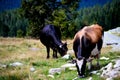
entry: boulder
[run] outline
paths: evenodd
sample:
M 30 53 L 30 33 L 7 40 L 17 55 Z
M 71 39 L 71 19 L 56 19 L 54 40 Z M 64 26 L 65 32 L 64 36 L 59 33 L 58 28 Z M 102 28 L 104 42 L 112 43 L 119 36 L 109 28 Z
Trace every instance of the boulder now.
M 114 68 L 116 68 L 120 67 L 120 60 L 116 60 L 115 63 Z
M 101 69 L 102 72 L 101 77 L 107 78 L 105 79 L 108 80 L 112 80 L 117 77 L 120 76 L 120 60 L 116 60 L 114 65 L 111 63 L 110 63 L 106 66 Z

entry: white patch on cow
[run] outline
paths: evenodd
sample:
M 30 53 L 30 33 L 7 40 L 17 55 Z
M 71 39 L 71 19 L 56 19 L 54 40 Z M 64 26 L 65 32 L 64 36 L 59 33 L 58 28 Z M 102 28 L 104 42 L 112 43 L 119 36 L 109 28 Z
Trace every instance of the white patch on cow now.
M 94 56 L 100 53 L 100 51 L 98 49 L 97 43 L 95 47 L 92 51 L 91 54 L 93 56 Z
M 59 45 L 60 48 L 62 48 L 62 45 Z
M 83 63 L 84 60 L 82 59 L 83 60 L 78 60 L 77 58 L 76 63 L 78 66 L 79 70 L 81 70 Z

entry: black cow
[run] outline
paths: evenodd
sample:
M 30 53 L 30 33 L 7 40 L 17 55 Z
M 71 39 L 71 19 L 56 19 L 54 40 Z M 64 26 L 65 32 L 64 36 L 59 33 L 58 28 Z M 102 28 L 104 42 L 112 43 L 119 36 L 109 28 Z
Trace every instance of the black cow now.
M 92 58 L 91 57 L 97 58 L 98 59 L 97 64 L 98 65 L 99 65 L 99 61 L 100 53 L 102 47 L 103 41 L 102 39 L 103 31 L 102 27 L 97 24 L 94 25 L 88 26 L 87 26 L 82 29 L 76 33 L 75 37 L 74 38 L 73 45 L 73 49 L 75 53 L 75 57 L 77 58 L 75 61 L 77 69 L 78 75 L 80 77 L 84 77 L 85 73 L 85 70 L 87 61 L 91 61 Z
M 47 52 L 47 57 L 48 59 L 50 57 L 49 52 L 50 54 L 50 47 L 53 51 L 53 58 L 57 58 L 57 52 L 59 52 L 61 56 L 64 56 L 67 52 L 68 48 L 67 47 L 67 43 L 62 43 L 61 40 L 61 33 L 59 28 L 52 25 L 47 25 L 41 30 L 40 37 L 40 41 L 46 46 Z

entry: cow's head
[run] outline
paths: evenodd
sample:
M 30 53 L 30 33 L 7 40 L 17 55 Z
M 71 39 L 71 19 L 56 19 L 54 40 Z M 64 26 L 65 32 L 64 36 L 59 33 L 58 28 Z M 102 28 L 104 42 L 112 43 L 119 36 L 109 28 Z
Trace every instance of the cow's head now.
M 66 43 L 62 43 L 59 47 L 58 51 L 62 57 L 63 56 L 67 53 L 68 48 L 67 47 L 67 43 L 65 42 Z
M 84 76 L 85 74 L 84 75 L 85 71 L 84 73 L 85 70 L 86 62 L 85 58 L 81 57 L 82 58 L 79 58 L 75 60 L 71 61 L 76 64 L 78 75 L 79 79 L 80 78 L 86 77 Z

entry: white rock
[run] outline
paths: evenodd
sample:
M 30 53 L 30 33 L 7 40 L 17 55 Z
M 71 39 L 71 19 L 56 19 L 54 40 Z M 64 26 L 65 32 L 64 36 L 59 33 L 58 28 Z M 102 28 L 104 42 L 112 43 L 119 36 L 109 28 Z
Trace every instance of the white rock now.
M 120 50 L 120 44 L 116 45 L 112 45 L 112 47 L 111 51 L 113 52 L 117 51 L 115 52 L 119 52 Z
M 88 78 L 90 79 L 86 79 L 88 80 L 92 80 L 92 77 Z
M 15 63 L 10 63 L 10 66 L 15 66 L 13 67 L 18 66 L 22 66 L 23 64 L 19 62 L 13 62 Z
M 108 66 L 111 66 L 112 63 L 110 63 L 104 67 L 101 68 L 100 71 L 107 70 Z
M 70 57 L 70 55 L 68 54 L 65 55 L 61 58 L 65 59 L 69 59 Z
M 120 67 L 116 67 L 118 68 L 114 68 L 115 71 L 120 71 Z
M 120 67 L 120 60 L 118 60 L 116 61 L 115 62 L 114 68 Z
M 114 70 L 106 71 L 108 70 L 103 70 L 102 75 L 101 73 L 101 77 L 110 78 L 111 77 L 112 78 L 116 78 L 114 77 L 120 76 L 120 71 L 116 71 L 113 69 Z
M 110 77 L 114 78 L 118 76 L 120 76 L 120 72 L 118 71 L 113 70 L 109 72 L 106 74 L 106 75 Z
M 97 74 L 98 71 L 93 71 L 89 73 L 96 74 Z
M 109 58 L 103 57 L 101 57 L 100 60 L 109 60 Z
M 113 63 L 109 63 L 109 64 L 102 68 L 101 70 L 105 70 L 109 71 L 112 70 L 113 65 L 111 64 Z
M 98 75 L 100 75 L 100 73 L 95 74 Z
M 111 78 L 107 78 L 106 80 L 113 80 L 113 78 L 109 77 Z
M 118 33 L 119 35 L 120 31 L 120 27 L 119 27 L 109 30 L 109 32 L 114 33 Z
M 40 49 L 38 48 L 32 47 L 34 48 L 30 48 L 30 50 L 34 51 L 38 51 Z
M 54 76 L 52 75 L 48 75 L 48 77 L 54 78 Z
M 101 71 L 103 71 L 101 75 L 101 77 L 108 77 L 107 73 L 111 71 L 112 69 L 112 65 L 113 67 L 112 63 L 109 63 L 109 64 L 101 69 Z
M 7 67 L 7 65 L 1 64 L 0 63 L 0 67 L 5 68 Z
M 69 63 L 62 65 L 61 68 L 68 68 L 75 67 L 75 64 Z
M 33 68 L 32 66 L 30 69 L 31 72 L 34 72 L 35 70 L 34 66 Z
M 55 73 L 60 74 L 63 69 L 59 68 L 53 68 L 49 70 L 49 74 L 52 75 L 57 74 Z
M 104 32 L 104 41 L 103 39 L 104 43 L 103 41 L 103 47 L 104 47 L 108 46 L 105 44 L 110 43 L 120 43 L 120 37 L 116 36 L 117 35 L 112 34 L 109 32 Z

